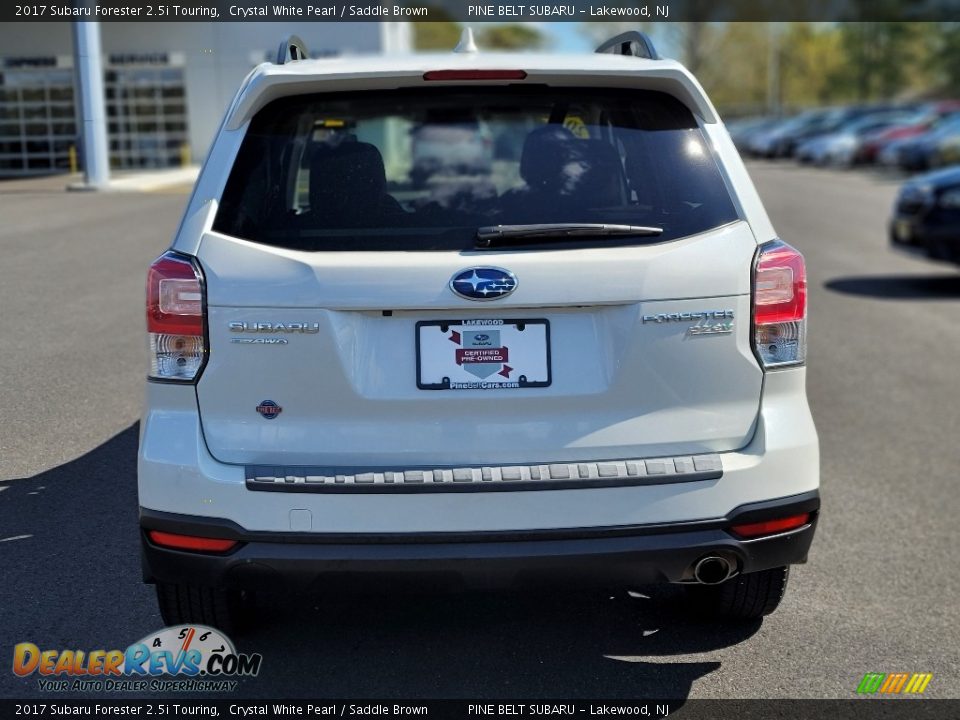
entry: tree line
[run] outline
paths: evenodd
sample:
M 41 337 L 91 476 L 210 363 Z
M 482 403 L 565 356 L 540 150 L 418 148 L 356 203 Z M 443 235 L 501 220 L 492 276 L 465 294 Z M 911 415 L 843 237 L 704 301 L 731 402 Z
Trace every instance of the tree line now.
M 643 28 L 659 39 L 696 75 L 720 110 L 728 114 L 789 111 L 797 108 L 847 103 L 960 97 L 960 22 L 937 23 L 929 22 L 678 22 L 647 25 Z M 549 48 L 550 39 L 539 24 L 480 24 L 475 26 L 479 47 L 492 50 L 524 50 Z M 414 36 L 417 49 L 451 49 L 459 39 L 460 25 L 450 22 L 415 23 Z M 602 22 L 581 24 L 580 31 L 595 43 L 627 29 L 637 29 L 637 24 Z

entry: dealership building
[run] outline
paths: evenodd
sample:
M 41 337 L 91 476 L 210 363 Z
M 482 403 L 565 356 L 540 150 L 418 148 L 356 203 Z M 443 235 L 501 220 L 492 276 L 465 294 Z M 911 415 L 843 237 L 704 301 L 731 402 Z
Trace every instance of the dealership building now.
M 115 169 L 170 167 L 203 159 L 226 108 L 238 86 L 250 69 L 261 62 L 274 60 L 282 38 L 290 34 L 300 35 L 314 57 L 354 54 L 405 52 L 411 50 L 411 28 L 407 22 L 311 23 L 203 23 L 105 22 L 100 25 L 110 165 Z M 0 177 L 69 171 L 72 148 L 78 148 L 78 112 L 71 23 L 0 24 Z

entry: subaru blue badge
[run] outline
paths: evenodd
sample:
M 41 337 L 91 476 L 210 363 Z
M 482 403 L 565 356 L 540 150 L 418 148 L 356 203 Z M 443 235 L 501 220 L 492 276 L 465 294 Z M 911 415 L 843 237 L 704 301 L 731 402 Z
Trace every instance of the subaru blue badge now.
M 518 282 L 514 274 L 504 269 L 493 267 L 473 267 L 464 270 L 454 275 L 449 284 L 451 290 L 460 297 L 471 300 L 486 301 L 500 299 L 510 294 L 516 289 Z

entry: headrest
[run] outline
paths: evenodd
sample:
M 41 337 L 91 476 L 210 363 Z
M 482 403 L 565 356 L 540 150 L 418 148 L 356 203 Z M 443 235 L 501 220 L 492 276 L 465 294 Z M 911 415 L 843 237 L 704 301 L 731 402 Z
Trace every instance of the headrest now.
M 311 209 L 323 212 L 332 208 L 324 208 L 323 204 L 348 202 L 356 207 L 379 201 L 386 188 L 385 168 L 382 156 L 374 145 L 363 142 L 346 142 L 336 145 L 321 145 L 314 151 L 310 169 L 310 185 Z
M 537 188 L 555 184 L 570 151 L 570 145 L 578 141 L 573 133 L 561 125 L 551 124 L 530 132 L 525 140 L 520 161 L 520 175 L 530 188 Z
M 594 204 L 620 204 L 625 190 L 625 179 L 619 155 L 616 149 L 607 141 L 579 139 L 561 125 L 548 125 L 531 132 L 526 139 L 521 157 L 520 174 L 530 188 L 566 196 L 577 196 Z

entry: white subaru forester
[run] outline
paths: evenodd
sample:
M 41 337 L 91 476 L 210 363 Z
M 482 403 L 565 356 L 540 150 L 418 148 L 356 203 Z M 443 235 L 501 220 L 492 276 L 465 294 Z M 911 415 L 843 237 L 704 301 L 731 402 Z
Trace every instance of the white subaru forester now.
M 310 60 L 299 39 L 283 42 L 277 61 L 253 69 L 226 113 L 170 250 L 155 261 L 148 273 L 147 309 L 150 361 L 138 463 L 144 579 L 155 584 L 164 621 L 232 628 L 246 596 L 259 588 L 320 588 L 331 575 L 390 578 L 395 572 L 511 582 L 684 583 L 694 606 L 728 619 L 753 619 L 774 611 L 785 590 L 789 565 L 806 561 L 819 511 L 818 441 L 805 394 L 806 275 L 802 255 L 779 240 L 718 114 L 695 79 L 677 62 L 659 59 L 645 35 L 628 32 L 588 56 L 477 54 L 468 39 L 456 54 Z M 430 129 L 431 167 L 414 163 L 413 144 Z

